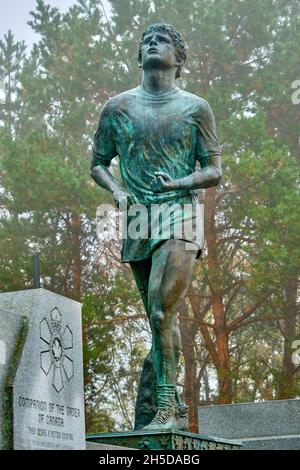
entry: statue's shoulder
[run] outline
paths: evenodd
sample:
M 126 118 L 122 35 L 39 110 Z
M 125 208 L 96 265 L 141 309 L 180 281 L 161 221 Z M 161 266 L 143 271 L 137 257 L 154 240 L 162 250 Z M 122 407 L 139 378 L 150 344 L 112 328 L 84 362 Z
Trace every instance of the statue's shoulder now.
M 139 87 L 137 87 L 125 91 L 113 96 L 108 99 L 104 106 L 107 112 L 108 111 L 112 111 L 112 112 L 123 108 L 131 102 L 139 93 Z
M 179 91 L 181 99 L 189 104 L 194 106 L 196 110 L 205 112 L 209 107 L 209 103 L 204 98 L 193 93 L 189 92 L 185 90 L 179 89 Z

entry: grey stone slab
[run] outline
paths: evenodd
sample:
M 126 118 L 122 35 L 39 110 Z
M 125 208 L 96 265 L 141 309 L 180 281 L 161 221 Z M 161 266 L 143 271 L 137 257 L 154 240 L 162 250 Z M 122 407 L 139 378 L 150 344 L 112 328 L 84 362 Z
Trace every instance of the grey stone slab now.
M 0 309 L 4 309 L 17 316 L 24 315 L 28 318 L 29 330 L 14 384 L 13 399 L 14 429 L 14 449 L 85 449 L 85 425 L 83 383 L 82 337 L 81 304 L 43 289 L 31 290 L 0 294 Z M 12 339 L 6 332 L 3 334 L 6 345 L 11 344 Z
M 243 445 L 242 450 L 300 450 L 300 437 L 296 437 L 286 436 L 288 437 L 273 438 L 275 439 L 269 438 L 259 439 L 247 440 L 243 440 Z
M 102 451 L 105 450 L 137 450 L 137 449 L 126 447 L 117 446 L 105 444 L 97 443 L 92 443 L 87 441 L 86 446 L 86 450 Z
M 199 407 L 199 432 L 231 439 L 237 438 L 279 436 L 290 434 L 293 435 L 300 435 L 300 399 L 294 399 L 292 400 L 277 400 L 264 402 L 248 403 L 242 403 L 230 405 L 223 405 Z

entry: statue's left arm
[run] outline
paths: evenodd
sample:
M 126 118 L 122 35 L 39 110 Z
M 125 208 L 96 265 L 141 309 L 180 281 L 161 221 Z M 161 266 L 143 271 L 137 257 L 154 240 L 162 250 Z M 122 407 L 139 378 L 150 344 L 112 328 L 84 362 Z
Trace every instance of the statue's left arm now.
M 219 184 L 222 175 L 221 156 L 221 148 L 217 137 L 215 120 L 213 113 L 209 104 L 205 101 L 205 105 L 199 114 L 199 119 L 196 119 L 197 127 L 196 157 L 202 168 L 186 176 L 178 179 L 172 179 L 167 173 L 161 172 L 155 172 L 156 177 L 152 182 L 152 189 L 157 192 L 165 192 L 175 190 L 186 189 L 190 190 L 197 189 L 201 189 L 216 186 Z

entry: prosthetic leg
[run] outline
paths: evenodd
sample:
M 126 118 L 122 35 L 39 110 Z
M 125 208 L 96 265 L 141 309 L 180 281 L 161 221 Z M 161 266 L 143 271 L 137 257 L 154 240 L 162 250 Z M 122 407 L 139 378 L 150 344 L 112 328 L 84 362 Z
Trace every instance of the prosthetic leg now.
M 135 408 L 135 422 L 134 429 L 137 430 L 144 428 L 150 424 L 154 418 L 158 410 L 158 405 L 159 399 L 161 404 L 164 402 L 162 389 L 157 388 L 156 377 L 153 362 L 152 347 L 144 361 L 140 380 Z M 148 284 L 151 268 L 151 260 L 144 260 L 141 262 L 136 262 L 130 263 L 131 269 L 141 296 L 145 310 L 149 320 L 148 299 Z M 180 401 L 175 385 L 174 384 L 175 410 L 175 423 L 173 420 L 174 429 L 183 430 L 188 430 L 188 406 L 184 403 Z M 173 392 L 169 392 L 172 396 L 173 401 Z M 161 398 L 158 397 L 159 393 Z

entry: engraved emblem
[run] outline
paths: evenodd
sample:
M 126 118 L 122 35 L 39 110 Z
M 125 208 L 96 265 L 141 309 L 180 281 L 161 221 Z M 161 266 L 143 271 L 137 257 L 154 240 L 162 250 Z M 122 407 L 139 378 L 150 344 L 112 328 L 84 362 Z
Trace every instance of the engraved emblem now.
M 47 349 L 42 350 L 40 354 L 40 366 L 45 375 L 52 377 L 52 385 L 57 392 L 59 393 L 64 387 L 65 380 L 70 381 L 74 375 L 74 363 L 69 355 L 73 347 L 73 333 L 67 324 L 62 333 L 62 315 L 56 306 L 50 313 L 50 326 L 46 316 L 40 323 L 40 337 L 43 343 L 47 345 Z

